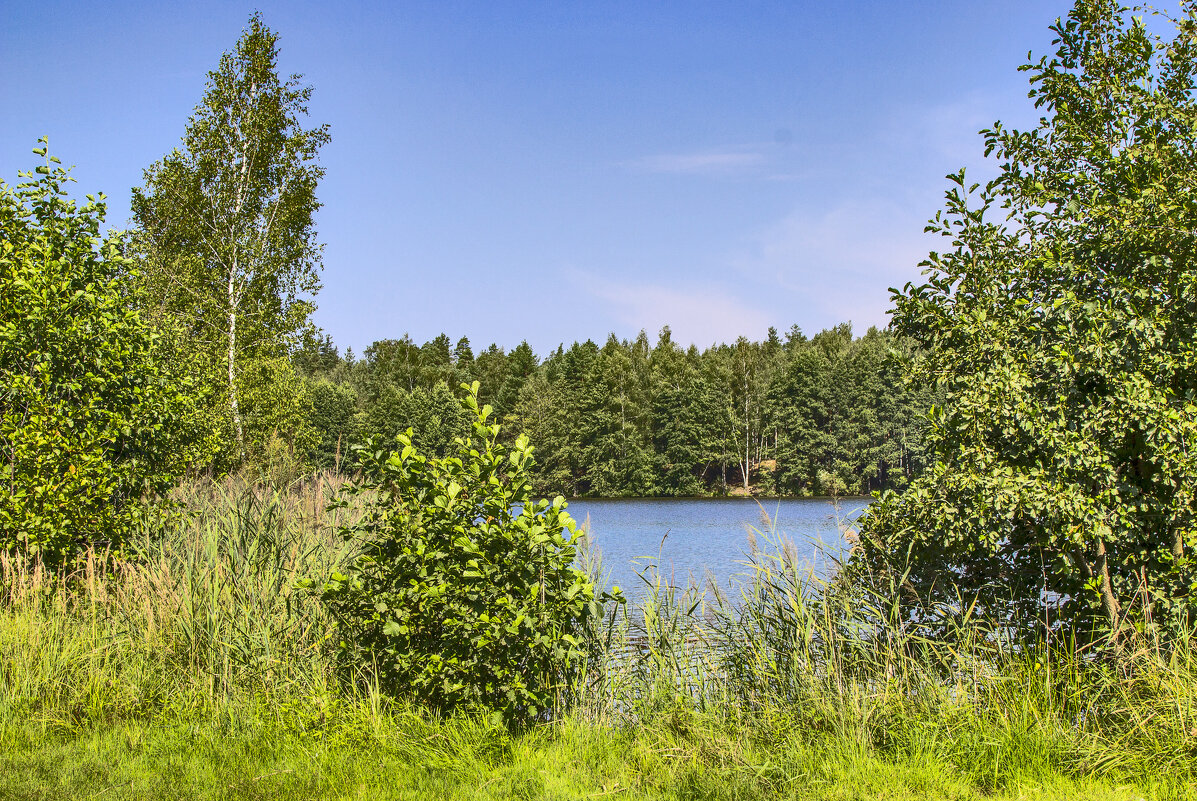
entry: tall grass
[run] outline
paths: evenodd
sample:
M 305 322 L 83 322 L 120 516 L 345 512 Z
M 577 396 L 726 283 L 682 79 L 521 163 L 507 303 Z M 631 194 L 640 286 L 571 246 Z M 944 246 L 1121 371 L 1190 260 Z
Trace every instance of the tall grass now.
M 613 609 L 593 640 L 600 644 L 583 713 L 597 720 L 638 726 L 679 711 L 698 710 L 741 726 L 781 717 L 810 743 L 836 750 L 904 761 L 930 759 L 950 766 L 973 785 L 990 790 L 1044 781 L 1054 775 L 1101 775 L 1117 781 L 1151 782 L 1163 776 L 1189 789 L 1197 779 L 1197 660 L 1188 641 L 1165 650 L 1146 647 L 1113 661 L 1072 643 L 1049 640 L 1032 645 L 1011 641 L 1003 626 L 975 618 L 965 599 L 942 617 L 948 624 L 933 638 L 915 623 L 896 586 L 864 575 L 849 585 L 795 557 L 795 551 L 767 518 L 747 556 L 748 579 L 729 594 L 710 583 L 705 590 L 671 585 L 652 568 L 643 576 L 649 588 L 637 604 Z M 833 563 L 844 556 L 823 552 Z
M 326 645 L 334 630 L 320 606 L 293 589 L 297 578 L 326 575 L 343 557 L 344 546 L 332 536 L 335 521 L 326 509 L 338 482 L 319 476 L 301 492 L 272 491 L 240 479 L 191 485 L 151 518 L 123 555 L 92 551 L 71 575 L 48 576 L 39 564 L 0 558 L 0 651 L 5 657 L 0 686 L 0 713 L 46 715 L 67 722 L 100 719 L 181 704 L 213 709 L 241 694 L 276 697 L 330 693 L 335 682 Z
M 1149 789 L 1162 797 L 1184 797 L 1197 785 L 1197 661 L 1186 645 L 1165 652 L 1143 649 L 1117 664 L 1057 641 L 1029 647 L 1008 641 L 961 602 L 950 634 L 932 638 L 911 624 L 893 588 L 867 579 L 846 586 L 798 561 L 771 525 L 764 525 L 746 558 L 751 578 L 733 592 L 672 585 L 655 569 L 645 571 L 646 590 L 633 605 L 612 606 L 591 633 L 591 658 L 573 705 L 545 732 L 524 734 L 530 743 L 566 740 L 586 769 L 606 777 L 681 776 L 697 766 L 720 777 L 714 797 L 764 797 L 851 765 L 906 765 L 984 792 L 1005 791 L 1088 775 Z M 28 742 L 31 730 L 77 737 L 110 726 L 207 723 L 224 732 L 278 732 L 354 748 L 385 741 L 388 755 L 445 772 L 456 759 L 481 786 L 495 765 L 493 754 L 526 747 L 485 725 L 433 721 L 417 709 L 419 699 L 389 699 L 376 692 L 369 665 L 345 666 L 336 662 L 335 627 L 316 599 L 294 587 L 298 578 L 325 578 L 350 555 L 334 533 L 341 511 L 327 511 L 340 479 L 318 475 L 276 491 L 241 479 L 195 483 L 178 492 L 175 507 L 152 518 L 126 555 L 91 553 L 73 575 L 52 577 L 30 563 L 0 558 L 0 743 Z

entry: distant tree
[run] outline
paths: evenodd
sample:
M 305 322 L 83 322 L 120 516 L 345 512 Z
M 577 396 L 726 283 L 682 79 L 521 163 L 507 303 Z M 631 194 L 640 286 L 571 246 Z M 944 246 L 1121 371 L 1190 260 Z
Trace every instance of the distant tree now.
M 524 383 L 536 372 L 539 362 L 531 347 L 526 341 L 523 341 L 505 357 L 503 382 L 493 402 L 494 409 L 500 422 L 512 412 L 518 401 L 520 391 Z
M 447 454 L 455 437 L 462 436 L 468 429 L 468 421 L 454 392 L 446 384 L 437 384 L 430 388 L 419 386 L 412 393 L 393 385 L 384 386 L 365 408 L 362 434 L 366 437 L 378 437 L 381 442 L 389 443 L 409 428 L 413 429 L 412 439 L 426 452 L 439 455 Z
M 308 391 L 311 405 L 311 414 L 308 423 L 315 434 L 315 441 L 310 452 L 310 460 L 317 468 L 337 468 L 353 463 L 348 454 L 351 445 L 356 444 L 358 435 L 357 406 L 357 394 L 348 384 L 336 384 L 324 379 L 312 383 Z
M 749 490 L 753 474 L 773 445 L 767 438 L 772 429 L 767 425 L 765 397 L 773 370 L 774 357 L 780 354 L 780 343 L 768 353 L 764 347 L 742 336 L 733 344 L 716 347 L 705 356 L 709 365 L 708 378 L 720 393 L 722 407 L 719 416 L 722 440 L 719 459 L 726 469 L 728 463 L 739 468 L 741 489 Z
M 430 388 L 439 383 L 445 383 L 455 389 L 458 384 L 453 382 L 456 376 L 450 348 L 450 339 L 446 334 L 442 333 L 422 346 L 420 350 L 420 385 L 426 388 Z
M 719 406 L 719 400 L 701 373 L 697 350 L 687 354 L 673 341 L 670 329 L 665 326 L 651 355 L 652 385 L 652 428 L 653 450 L 657 458 L 657 476 L 661 495 L 697 495 L 705 492 L 704 477 L 710 461 L 711 443 L 718 435 L 710 412 Z
M 291 356 L 292 364 L 307 377 L 328 376 L 343 366 L 343 362 L 329 334 L 322 334 L 314 326 L 304 331 L 298 346 Z
M 502 408 L 508 437 L 527 434 L 539 453 L 530 475 L 537 489 L 571 495 L 693 495 L 727 490 L 729 467 L 741 487 L 747 474 L 752 492 L 797 494 L 857 492 L 903 485 L 923 465 L 920 416 L 926 398 L 907 389 L 889 353 L 902 349 L 891 334 L 874 330 L 855 340 L 850 325 L 840 325 L 807 340 L 795 326 L 783 340 L 773 328 L 761 343 L 741 338 L 733 345 L 680 349 L 666 326 L 654 348 L 643 331 L 632 341 L 610 336 L 601 349 L 592 341 L 557 347 L 541 364 L 526 341 L 509 354 L 493 343 L 475 357 L 468 339 L 462 337 L 452 349 L 444 333 L 419 347 L 409 337 L 372 343 L 361 362 L 341 361 L 322 377 L 347 384 L 358 400 L 354 431 L 393 437 L 412 425 L 415 439 L 440 454 L 453 427 L 450 398 L 467 379 L 479 381 L 479 396 Z M 332 343 L 316 338 L 292 359 L 297 364 L 322 364 Z M 316 431 L 328 428 L 324 416 L 313 411 Z
M 367 387 L 368 398 L 372 400 L 384 387 L 395 386 L 412 393 L 421 383 L 421 350 L 406 333 L 401 339 L 387 339 L 376 341 L 366 348 L 363 355 L 365 364 L 363 380 Z
M 472 384 L 476 378 L 475 360 L 469 339 L 463 336 L 458 341 L 454 347 L 452 358 L 453 364 L 456 370 L 456 376 L 455 380 L 457 384 Z
M 805 342 L 791 348 L 782 368 L 777 371 L 771 383 L 769 401 L 772 418 L 778 429 L 776 480 L 779 488 L 788 493 L 803 495 L 826 493 L 837 487 L 827 486 L 837 447 L 837 433 L 834 422 L 839 412 L 833 390 L 840 365 L 833 361 L 827 349 Z
M 493 343 L 476 356 L 474 365 L 475 375 L 480 384 L 479 396 L 485 402 L 497 407 L 497 400 L 506 381 L 507 371 L 507 356 L 503 349 Z
M 306 299 L 319 289 L 320 247 L 316 244 L 313 215 L 319 207 L 314 190 L 324 171 L 315 162 L 319 148 L 329 141 L 327 126 L 301 127 L 312 89 L 299 85 L 300 75 L 282 81 L 277 72 L 278 38 L 255 12 L 233 51 L 224 54 L 217 69 L 209 73 L 204 97 L 187 124 L 181 147 L 145 171 L 145 186 L 133 191 L 132 209 L 139 231 L 139 244 L 148 262 L 147 280 L 164 310 L 186 321 L 197 344 L 222 354 L 224 399 L 237 457 L 245 456 L 246 440 L 242 406 L 244 360 L 275 357 L 286 354 L 292 339 L 304 328 L 313 305 Z
M 581 468 L 589 493 L 601 496 L 636 496 L 653 495 L 656 491 L 651 440 L 651 407 L 646 337 L 634 343 L 621 342 L 612 334 L 590 365 L 577 396 L 575 417 L 581 440 Z
M 872 328 L 851 347 L 847 366 L 851 440 L 846 450 L 851 473 L 858 484 L 858 492 L 869 492 L 893 488 L 901 489 L 926 467 L 925 433 L 927 426 L 926 412 L 933 406 L 934 394 L 926 387 L 917 389 L 906 385 L 903 363 L 913 357 L 912 345 L 888 332 Z
M 320 435 L 311 426 L 313 411 L 308 382 L 298 375 L 290 361 L 283 357 L 253 359 L 244 365 L 243 386 L 243 422 L 247 446 L 246 454 L 251 464 L 261 464 L 269 447 L 286 450 L 288 463 L 299 463 L 315 446 Z
M 519 399 L 510 417 L 511 426 L 537 444 L 535 448 L 536 459 L 530 470 L 534 488 L 539 493 L 574 496 L 580 493 L 574 470 L 580 446 L 577 427 L 571 415 L 572 405 L 562 381 L 551 381 L 543 368 L 526 380 L 521 388 Z

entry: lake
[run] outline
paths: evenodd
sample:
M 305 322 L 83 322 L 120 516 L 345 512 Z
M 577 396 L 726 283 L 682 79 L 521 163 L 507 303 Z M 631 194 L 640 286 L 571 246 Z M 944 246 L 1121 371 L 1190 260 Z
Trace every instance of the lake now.
M 842 525 L 852 523 L 871 499 L 856 497 L 834 501 L 825 498 L 765 500 L 759 505 L 753 499 L 648 499 L 578 500 L 569 502 L 568 510 L 580 525 L 588 523 L 591 545 L 600 551 L 608 583 L 620 586 L 631 599 L 640 596 L 647 587 L 635 572 L 659 564 L 663 577 L 676 586 L 703 582 L 708 575 L 728 589 L 738 576 L 745 576 L 744 557 L 750 549 L 750 530 L 754 530 L 761 549 L 766 547 L 764 512 L 775 521 L 777 534 L 793 543 L 798 557 L 818 567 L 827 561 L 817 555 L 817 543 L 824 543 L 833 554 L 845 546 Z

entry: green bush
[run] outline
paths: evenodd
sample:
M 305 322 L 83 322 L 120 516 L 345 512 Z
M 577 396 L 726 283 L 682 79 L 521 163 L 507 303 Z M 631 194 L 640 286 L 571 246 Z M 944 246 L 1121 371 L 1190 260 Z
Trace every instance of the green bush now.
M 166 357 L 171 343 L 140 318 L 132 263 L 121 256 L 117 239 L 100 240 L 104 210 L 103 195 L 81 206 L 66 196 L 67 173 L 42 146 L 33 151 L 47 161 L 14 189 L 0 180 L 0 552 L 25 554 L 55 568 L 89 545 L 120 546 L 139 512 L 141 497 L 169 487 L 208 443 L 195 401 L 196 389 L 184 374 L 185 364 Z
M 308 391 L 311 402 L 311 413 L 308 420 L 309 426 L 315 431 L 316 441 L 310 452 L 310 458 L 315 467 L 339 469 L 342 463 L 347 461 L 350 445 L 356 438 L 356 426 L 357 395 L 351 386 L 321 379 L 309 382 Z
M 337 620 L 346 657 L 374 667 L 382 689 L 440 709 L 490 713 L 516 724 L 540 718 L 565 701 L 584 658 L 583 628 L 599 611 L 592 582 L 573 565 L 578 534 L 562 499 L 532 501 L 529 478 L 533 450 L 522 436 L 509 451 L 498 443 L 499 426 L 488 423 L 491 407 L 479 408 L 476 382 L 462 404 L 473 420 L 471 436 L 455 440 L 456 455 L 429 459 L 411 444 L 412 430 L 398 437 L 400 450 L 390 454 L 371 441 L 357 449 L 362 478 L 345 489 L 364 510 L 360 519 L 340 532 L 358 547 L 358 555 L 345 575 L 334 574 L 321 594 Z

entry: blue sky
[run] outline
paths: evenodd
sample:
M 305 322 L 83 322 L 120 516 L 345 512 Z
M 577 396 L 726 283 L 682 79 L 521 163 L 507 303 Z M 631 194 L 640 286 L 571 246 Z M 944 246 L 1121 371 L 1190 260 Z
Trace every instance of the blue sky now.
M 257 3 L 265 22 L 280 34 L 281 66 L 314 87 L 310 121 L 331 124 L 317 226 L 326 252 L 316 320 L 341 345 L 360 352 L 370 341 L 409 333 L 421 343 L 441 332 L 511 347 L 526 338 L 541 356 L 559 342 L 672 327 L 675 338 L 703 346 L 798 324 L 808 334 L 847 320 L 859 330 L 886 323 L 890 287 L 920 278 L 917 264 L 936 243 L 921 234 L 924 221 L 940 207 L 945 174 L 966 165 L 978 177 L 990 175 L 976 131 L 997 119 L 1026 128 L 1036 117 L 1019 63 L 1050 48 L 1048 25 L 1071 5 L 1053 0 L 878 2 L 704 3 Z M 142 170 L 175 146 L 221 52 L 232 48 L 254 6 L 237 3 L 20 3 L 3 0 L 0 20 L 0 177 L 9 182 L 32 165 L 35 139 L 48 134 L 52 152 L 74 168 L 80 192 L 105 191 L 110 197 L 109 223 L 120 227 L 128 218 L 129 188 L 142 182 Z

